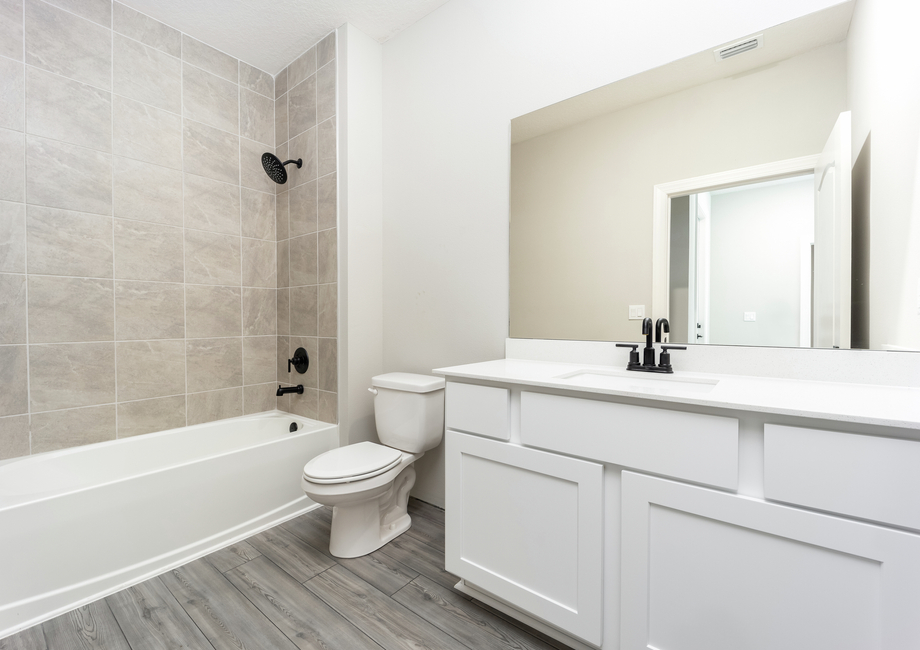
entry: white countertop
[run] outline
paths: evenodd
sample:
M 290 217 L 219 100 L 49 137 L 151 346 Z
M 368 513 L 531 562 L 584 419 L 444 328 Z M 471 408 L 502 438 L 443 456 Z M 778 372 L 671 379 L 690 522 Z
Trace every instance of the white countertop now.
M 436 369 L 433 373 L 449 378 L 477 380 L 609 395 L 671 403 L 740 410 L 886 426 L 920 429 L 920 388 L 771 378 L 736 375 L 722 375 L 677 371 L 669 375 L 627 371 L 621 367 L 512 359 L 502 359 L 493 361 Z M 707 393 L 681 389 L 680 381 L 703 386 L 718 381 Z M 658 380 L 669 387 L 665 394 L 647 380 Z M 580 371 L 597 374 L 570 378 L 563 377 Z M 613 388 L 607 383 L 624 384 Z M 604 381 L 607 376 L 616 378 L 608 382 Z M 633 377 L 637 380 L 628 385 Z

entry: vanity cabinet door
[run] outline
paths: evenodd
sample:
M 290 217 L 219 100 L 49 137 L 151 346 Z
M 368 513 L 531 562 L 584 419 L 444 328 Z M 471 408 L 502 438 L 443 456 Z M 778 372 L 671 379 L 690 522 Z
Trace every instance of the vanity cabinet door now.
M 603 521 L 603 465 L 449 431 L 446 435 L 446 570 L 520 609 L 590 643 L 600 646 L 602 627 Z
M 671 650 L 813 650 L 818 647 L 839 650 L 901 650 L 920 646 L 920 536 L 685 484 L 624 472 L 622 484 L 622 517 L 621 650 L 664 648 Z

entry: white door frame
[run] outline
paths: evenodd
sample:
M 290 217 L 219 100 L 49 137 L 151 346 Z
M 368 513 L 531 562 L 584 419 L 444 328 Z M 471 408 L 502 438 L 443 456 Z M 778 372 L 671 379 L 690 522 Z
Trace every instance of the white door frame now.
M 821 155 L 817 154 L 743 168 L 661 184 L 654 186 L 653 216 L 652 299 L 652 314 L 654 318 L 669 317 L 669 259 L 670 203 L 672 197 L 713 190 L 760 181 L 764 181 L 810 173 L 815 171 Z

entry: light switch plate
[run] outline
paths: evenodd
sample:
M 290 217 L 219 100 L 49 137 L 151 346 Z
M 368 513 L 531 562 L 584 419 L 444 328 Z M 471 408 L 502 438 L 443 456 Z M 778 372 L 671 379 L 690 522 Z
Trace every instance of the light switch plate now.
M 629 320 L 641 320 L 645 318 L 645 305 L 629 305 Z
M 743 320 L 746 322 L 755 322 L 756 320 L 756 312 L 744 312 L 743 316 Z

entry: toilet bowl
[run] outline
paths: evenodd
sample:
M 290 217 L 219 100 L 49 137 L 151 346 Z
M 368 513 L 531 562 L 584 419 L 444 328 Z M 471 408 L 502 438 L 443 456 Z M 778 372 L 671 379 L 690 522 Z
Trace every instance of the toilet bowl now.
M 314 502 L 333 507 L 329 552 L 335 557 L 348 558 L 358 557 L 373 552 L 407 530 L 412 523 L 407 511 L 408 497 L 416 476 L 413 464 L 426 451 L 438 445 L 443 435 L 444 409 L 444 382 L 442 378 L 406 373 L 389 373 L 372 378 L 375 414 L 378 436 L 382 444 L 362 442 L 335 449 L 318 456 L 305 465 L 302 480 L 302 489 Z

